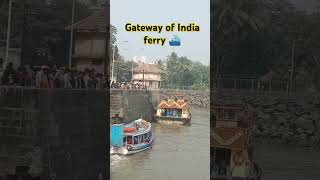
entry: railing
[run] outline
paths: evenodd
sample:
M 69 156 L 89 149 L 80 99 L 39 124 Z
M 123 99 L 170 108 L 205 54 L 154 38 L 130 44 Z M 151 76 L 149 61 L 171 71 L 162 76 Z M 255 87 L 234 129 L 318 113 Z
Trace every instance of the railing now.
M 307 87 L 306 83 L 302 83 L 294 82 L 292 84 L 291 91 L 290 88 L 290 83 L 286 81 L 274 80 L 269 80 L 265 81 L 256 79 L 249 79 L 229 78 L 217 78 L 213 80 L 213 90 L 214 92 L 220 90 L 227 90 L 240 91 L 257 94 L 262 94 L 266 95 L 275 94 L 281 93 L 279 94 L 287 94 L 289 95 L 295 93 L 300 93 L 304 92 L 307 88 Z
M 209 87 L 196 87 L 186 86 L 182 86 L 166 85 L 161 85 L 160 90 L 175 90 L 190 91 L 209 91 Z

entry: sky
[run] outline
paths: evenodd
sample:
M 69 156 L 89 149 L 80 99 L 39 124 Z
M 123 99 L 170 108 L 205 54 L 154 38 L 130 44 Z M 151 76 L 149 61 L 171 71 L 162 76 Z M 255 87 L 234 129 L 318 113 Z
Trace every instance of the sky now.
M 185 56 L 194 61 L 198 61 L 209 66 L 210 58 L 210 0 L 196 0 L 191 1 L 181 0 L 111 0 L 110 5 L 111 14 L 110 19 L 111 24 L 116 27 L 118 31 L 117 36 L 117 44 L 120 54 L 127 60 L 132 60 L 134 56 L 146 56 L 147 62 L 153 62 L 159 59 L 165 60 L 168 55 L 172 52 L 176 52 L 180 56 Z M 163 29 L 161 34 L 154 32 L 127 32 L 125 29 L 125 24 L 128 23 L 144 25 L 161 25 L 165 26 L 173 23 L 187 25 L 192 22 L 196 23 L 200 28 L 200 32 L 165 32 Z M 156 45 L 144 45 L 144 35 L 155 38 L 158 37 L 163 37 L 167 38 L 164 46 Z M 181 46 L 175 47 L 169 46 L 168 42 L 174 35 L 177 35 L 181 40 Z

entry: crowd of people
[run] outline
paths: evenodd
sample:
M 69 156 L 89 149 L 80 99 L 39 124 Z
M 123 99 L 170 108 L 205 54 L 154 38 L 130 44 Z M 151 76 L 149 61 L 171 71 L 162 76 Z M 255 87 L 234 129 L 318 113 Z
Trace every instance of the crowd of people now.
M 14 68 L 13 64 L 9 63 L 4 70 L 1 75 L 0 85 L 14 86 L 24 86 L 42 88 L 92 88 L 101 89 L 106 88 L 110 85 L 111 88 L 118 89 L 144 89 L 142 85 L 129 83 L 130 82 L 111 82 L 101 73 L 96 72 L 95 69 L 85 69 L 81 71 L 64 67 L 52 66 L 53 67 L 43 66 L 39 67 L 31 66 L 21 66 L 17 68 Z
M 108 84 L 104 76 L 100 73 L 96 73 L 94 69 L 86 69 L 83 71 L 79 71 L 63 67 L 54 66 L 50 67 L 46 66 L 37 67 L 31 66 L 21 66 L 16 69 L 14 68 L 12 63 L 9 63 L 6 67 L 2 74 L 1 79 L 1 85 L 6 85 L 27 86 L 41 88 L 105 88 Z
M 136 82 L 136 84 L 129 82 L 111 82 L 111 88 L 116 89 L 145 89 L 145 87 L 141 84 L 137 84 Z

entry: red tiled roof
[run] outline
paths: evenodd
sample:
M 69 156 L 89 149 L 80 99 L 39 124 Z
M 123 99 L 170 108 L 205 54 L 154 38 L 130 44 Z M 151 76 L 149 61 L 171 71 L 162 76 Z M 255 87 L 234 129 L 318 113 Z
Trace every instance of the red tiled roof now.
M 100 10 L 99 11 L 92 14 L 86 18 L 83 19 L 79 21 L 74 24 L 74 30 L 78 32 L 106 32 L 107 24 L 107 19 L 109 16 L 109 12 L 107 12 L 107 8 L 104 8 Z M 66 30 L 70 30 L 71 29 L 71 25 L 70 25 L 65 28 Z
M 143 73 L 141 72 L 148 73 L 161 73 L 161 70 L 160 65 L 156 64 L 152 64 L 141 63 L 138 67 L 134 69 L 134 72 L 137 73 Z

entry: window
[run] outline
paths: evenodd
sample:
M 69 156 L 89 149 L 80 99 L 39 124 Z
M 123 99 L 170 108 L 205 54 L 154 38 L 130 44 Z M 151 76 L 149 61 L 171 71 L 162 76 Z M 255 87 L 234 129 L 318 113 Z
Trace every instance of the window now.
M 148 142 L 148 134 L 146 132 L 143 136 L 145 142 Z
M 138 144 L 139 140 L 138 142 L 138 136 L 134 136 L 134 144 Z
M 132 136 L 128 136 L 127 139 L 127 144 L 132 144 Z

